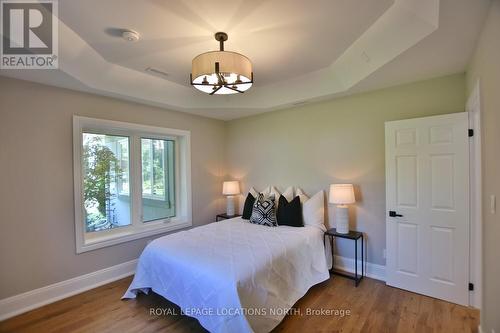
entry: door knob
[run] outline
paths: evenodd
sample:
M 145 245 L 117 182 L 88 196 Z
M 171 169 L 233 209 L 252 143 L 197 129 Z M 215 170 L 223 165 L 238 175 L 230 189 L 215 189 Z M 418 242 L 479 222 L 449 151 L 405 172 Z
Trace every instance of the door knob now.
M 395 213 L 397 212 L 395 211 L 389 211 L 389 216 L 392 217 L 403 217 L 403 215 Z

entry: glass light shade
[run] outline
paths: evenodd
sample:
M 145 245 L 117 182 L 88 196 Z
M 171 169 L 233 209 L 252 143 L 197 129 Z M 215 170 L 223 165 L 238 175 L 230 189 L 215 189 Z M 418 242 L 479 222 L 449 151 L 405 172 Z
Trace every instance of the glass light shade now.
M 213 85 L 219 83 L 219 79 L 215 71 L 216 63 L 219 63 L 219 72 L 223 76 L 227 86 L 234 88 L 235 90 L 223 86 L 213 94 L 233 94 L 248 90 L 252 85 L 252 64 L 248 58 L 238 53 L 229 51 L 211 51 L 199 55 L 192 60 L 192 83 L 195 88 L 205 93 L 211 93 L 215 90 Z
M 329 202 L 333 204 L 338 204 L 342 205 L 355 203 L 354 189 L 352 184 L 330 184 Z
M 225 181 L 223 184 L 223 195 L 236 195 L 240 193 L 239 184 L 239 182 L 237 181 Z

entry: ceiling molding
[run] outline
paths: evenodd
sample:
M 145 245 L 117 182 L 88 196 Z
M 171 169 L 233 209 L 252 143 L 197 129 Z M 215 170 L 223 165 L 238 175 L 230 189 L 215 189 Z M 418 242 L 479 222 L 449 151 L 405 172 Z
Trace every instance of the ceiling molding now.
M 77 33 L 59 19 L 59 70 L 53 70 L 45 77 L 40 73 L 31 75 L 32 80 L 56 85 L 61 76 L 68 83 L 67 75 L 75 80 L 68 87 L 153 105 L 169 109 L 192 113 L 227 120 L 292 106 L 299 102 L 322 99 L 343 95 L 356 89 L 357 85 L 377 72 L 434 33 L 440 29 L 440 0 L 395 0 L 349 47 L 326 67 L 285 80 L 263 85 L 256 85 L 244 94 L 236 96 L 209 96 L 197 92 L 192 87 L 174 82 L 165 77 L 154 76 L 145 71 L 139 71 L 109 61 Z M 17 74 L 11 70 L 7 71 L 2 70 L 2 75 L 30 79 L 29 73 Z M 59 71 L 65 75 L 55 75 Z
M 353 86 L 437 29 L 438 23 L 439 0 L 396 0 L 392 6 L 338 58 L 327 68 L 300 76 L 288 81 L 254 88 L 246 94 L 254 96 L 240 101 L 238 106 L 242 108 L 259 109 L 274 108 L 294 103 L 303 99 L 314 98 L 346 91 Z M 166 107 L 177 109 L 203 108 L 207 105 L 206 96 L 192 95 L 192 88 L 169 81 L 150 77 L 150 75 L 108 62 L 77 34 L 60 20 L 60 34 L 62 41 L 60 49 L 60 69 L 92 89 L 105 91 L 110 94 L 118 94 L 162 104 Z M 232 104 L 225 103 L 222 99 L 211 99 L 210 108 L 235 108 Z M 291 89 L 297 93 L 286 93 Z

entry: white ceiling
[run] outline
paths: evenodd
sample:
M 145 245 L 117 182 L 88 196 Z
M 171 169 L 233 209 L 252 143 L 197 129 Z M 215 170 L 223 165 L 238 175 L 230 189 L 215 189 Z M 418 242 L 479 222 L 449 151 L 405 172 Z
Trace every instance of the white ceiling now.
M 222 0 L 217 2 L 202 0 L 150 0 L 146 1 L 126 0 L 66 0 L 59 2 L 59 70 L 1 70 L 2 75 L 106 95 L 215 118 L 227 120 L 287 107 L 301 102 L 329 98 L 464 71 L 471 56 L 490 0 L 285 0 Z M 254 88 L 244 94 L 225 96 L 208 96 L 188 86 L 191 61 L 197 54 L 219 48 L 212 35 L 218 31 L 226 31 L 230 36 L 225 49 L 243 53 L 253 61 L 255 81 Z M 134 43 L 127 42 L 119 36 L 121 29 L 132 29 L 141 33 L 141 40 Z M 148 66 L 169 73 L 166 77 L 152 74 L 145 71 Z
M 65 24 L 80 35 L 83 39 L 109 62 L 140 71 L 150 66 L 168 73 L 168 79 L 182 85 L 189 86 L 189 76 L 192 58 L 198 54 L 220 47 L 213 37 L 215 31 L 228 31 L 229 37 L 225 49 L 243 53 L 254 63 L 258 86 L 289 79 L 327 66 L 335 59 L 383 14 L 391 4 L 391 0 L 370 1 L 362 0 L 341 1 L 323 0 L 314 0 L 311 6 L 304 7 L 304 1 L 231 1 L 168 1 L 160 0 L 146 1 L 127 1 L 124 7 L 121 0 L 107 1 L 89 0 L 76 2 L 71 6 L 61 6 L 61 18 Z M 114 32 L 125 27 L 139 31 L 144 38 L 138 42 L 131 44 L 113 36 Z M 356 17 L 356 20 L 342 20 L 343 16 Z M 337 41 L 334 43 L 325 43 L 325 39 Z M 114 13 L 115 19 L 111 19 L 109 13 Z M 88 17 L 93 17 L 90 25 Z M 96 6 L 102 9 L 95 11 Z

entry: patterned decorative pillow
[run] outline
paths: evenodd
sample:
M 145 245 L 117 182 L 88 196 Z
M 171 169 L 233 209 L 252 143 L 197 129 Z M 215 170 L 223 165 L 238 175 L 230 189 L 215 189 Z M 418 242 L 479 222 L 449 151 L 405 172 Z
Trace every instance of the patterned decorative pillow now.
M 273 227 L 278 225 L 277 224 L 275 204 L 275 198 L 273 194 L 266 198 L 261 192 L 258 197 L 255 201 L 253 206 L 252 213 L 250 220 L 251 223 Z

